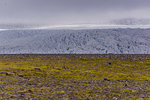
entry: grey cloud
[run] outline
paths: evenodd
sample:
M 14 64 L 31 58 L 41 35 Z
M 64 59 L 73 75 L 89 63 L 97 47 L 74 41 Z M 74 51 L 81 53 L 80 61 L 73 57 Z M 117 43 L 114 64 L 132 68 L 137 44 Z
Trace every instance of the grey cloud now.
M 58 24 L 62 24 L 83 23 L 92 23 L 101 22 L 113 19 L 117 19 L 125 17 L 131 17 L 148 18 L 149 16 L 148 11 L 149 13 L 150 7 L 149 8 L 150 1 L 148 0 L 0 0 L 0 22 L 3 23 L 41 23 Z

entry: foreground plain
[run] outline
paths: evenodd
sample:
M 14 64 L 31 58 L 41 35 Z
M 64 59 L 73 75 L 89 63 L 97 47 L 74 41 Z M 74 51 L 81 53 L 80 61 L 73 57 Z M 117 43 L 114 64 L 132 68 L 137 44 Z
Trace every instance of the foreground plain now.
M 15 99 L 26 100 L 30 99 L 35 100 L 48 100 L 46 99 L 55 100 L 121 100 L 146 100 L 150 99 L 150 55 L 116 55 L 110 54 L 108 55 L 0 55 L 0 99 Z

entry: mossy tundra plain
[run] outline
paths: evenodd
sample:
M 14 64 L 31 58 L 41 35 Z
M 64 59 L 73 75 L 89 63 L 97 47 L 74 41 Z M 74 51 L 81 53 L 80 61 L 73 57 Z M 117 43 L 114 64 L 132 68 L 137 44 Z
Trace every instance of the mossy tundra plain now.
M 119 55 L 110 54 L 106 55 L 0 55 L 0 99 L 21 100 L 81 100 L 150 100 L 150 55 Z

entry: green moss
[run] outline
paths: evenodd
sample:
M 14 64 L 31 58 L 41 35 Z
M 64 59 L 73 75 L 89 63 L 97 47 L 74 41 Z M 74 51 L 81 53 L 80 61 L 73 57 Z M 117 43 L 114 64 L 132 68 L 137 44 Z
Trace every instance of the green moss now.
M 118 96 L 122 99 L 129 99 L 129 94 L 133 99 L 138 98 L 131 93 L 137 92 L 139 91 L 131 88 L 127 89 L 125 86 L 126 83 L 120 82 L 115 82 L 119 80 L 136 81 L 140 82 L 145 81 L 150 81 L 150 72 L 149 74 L 150 69 L 149 65 L 150 65 L 149 59 L 142 60 L 138 59 L 113 59 L 84 57 L 84 58 L 73 57 L 69 58 L 61 57 L 57 58 L 51 57 L 33 57 L 15 58 L 12 57 L 8 59 L 6 58 L 0 58 L 0 72 L 6 72 L 13 73 L 12 75 L 0 74 L 2 78 L 0 84 L 9 83 L 9 86 L 5 87 L 5 91 L 7 91 L 12 99 L 15 98 L 12 96 L 16 94 L 11 91 L 15 91 L 15 90 L 23 92 L 30 90 L 34 92 L 29 94 L 28 93 L 29 97 L 43 98 L 44 100 L 44 96 L 52 95 L 48 98 L 59 99 L 59 96 L 61 96 L 68 98 L 71 96 L 69 95 L 76 97 L 80 99 L 88 99 L 92 100 L 97 97 L 110 99 L 114 96 Z M 143 87 L 144 88 L 150 90 L 149 86 Z M 104 78 L 108 78 L 109 81 L 104 81 Z M 102 87 L 100 83 L 95 82 L 101 82 L 103 85 Z M 22 77 L 18 76 L 22 74 Z M 26 83 L 23 85 L 21 84 Z M 14 85 L 14 87 L 11 86 Z M 122 89 L 117 88 L 123 88 Z

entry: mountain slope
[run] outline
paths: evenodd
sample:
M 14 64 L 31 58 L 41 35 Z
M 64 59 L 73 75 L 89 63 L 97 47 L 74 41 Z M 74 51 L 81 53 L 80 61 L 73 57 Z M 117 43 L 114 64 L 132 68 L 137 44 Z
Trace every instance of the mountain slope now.
M 1 31 L 0 34 L 0 53 L 3 54 L 13 54 L 18 53 L 16 54 L 23 53 L 47 53 L 51 54 L 58 53 L 88 53 L 92 54 L 96 53 L 98 54 L 111 53 L 120 54 L 124 53 L 129 54 L 142 54 L 147 53 L 145 54 L 150 54 L 150 29 L 93 29 L 89 30 L 19 30 Z

